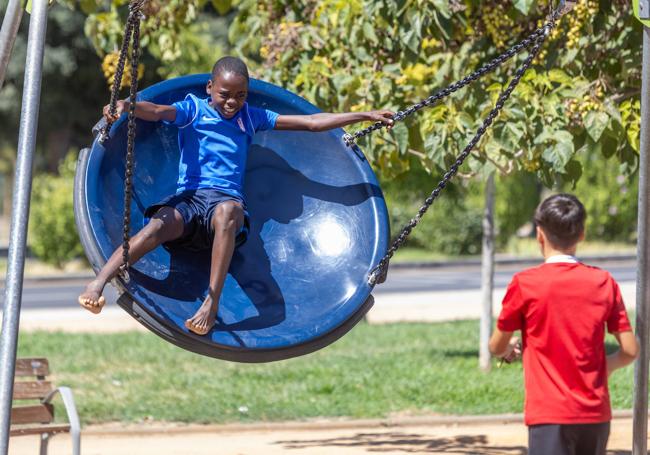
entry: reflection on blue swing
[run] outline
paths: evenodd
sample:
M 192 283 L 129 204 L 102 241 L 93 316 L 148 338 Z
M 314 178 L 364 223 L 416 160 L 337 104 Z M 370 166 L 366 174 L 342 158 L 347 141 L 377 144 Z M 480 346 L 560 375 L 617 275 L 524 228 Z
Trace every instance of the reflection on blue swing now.
M 220 302 L 217 326 L 207 337 L 194 336 L 185 329 L 184 321 L 197 310 L 207 292 L 210 262 L 209 251 L 199 253 L 159 248 L 147 255 L 131 268 L 129 283 L 118 283 L 125 292 L 119 303 L 154 332 L 184 348 L 206 355 L 238 361 L 268 361 L 304 354 L 329 344 L 350 329 L 372 305 L 367 276 L 386 251 L 389 236 L 386 209 L 381 191 L 363 153 L 343 145 L 341 129 L 322 133 L 271 131 L 257 134 L 249 152 L 244 192 L 252 226 L 247 242 L 236 250 Z M 77 173 L 75 209 L 82 242 L 94 268 L 98 269 L 121 241 L 122 229 L 124 155 L 126 148 L 126 122 L 122 118 L 112 129 L 111 136 L 102 147 L 96 140 L 91 150 L 82 153 Z M 176 128 L 161 124 L 138 121 L 134 192 L 131 210 L 131 229 L 132 235 L 143 225 L 143 209 L 176 190 L 179 155 Z M 285 114 L 311 114 L 318 110 L 296 95 L 267 83 L 251 80 L 249 103 Z M 182 99 L 188 93 L 203 94 L 208 75 L 197 75 L 167 81 L 143 90 L 140 98 L 163 104 Z

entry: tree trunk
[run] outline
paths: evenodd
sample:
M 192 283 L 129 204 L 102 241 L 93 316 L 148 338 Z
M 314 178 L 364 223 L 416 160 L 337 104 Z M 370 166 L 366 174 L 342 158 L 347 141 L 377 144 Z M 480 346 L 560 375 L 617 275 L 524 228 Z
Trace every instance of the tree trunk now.
M 494 239 L 495 235 L 494 224 L 495 186 L 494 172 L 488 176 L 485 187 L 485 203 L 482 226 L 483 230 L 482 253 L 482 277 L 481 281 L 482 305 L 480 328 L 479 365 L 482 371 L 490 371 L 491 365 L 491 356 L 489 351 L 488 344 L 492 328 L 492 302 L 494 282 Z
M 57 173 L 60 162 L 65 157 L 69 150 L 70 146 L 72 133 L 70 128 L 59 128 L 59 129 L 49 132 L 47 136 L 46 153 L 46 170 L 51 173 Z
M 2 211 L 0 214 L 0 245 L 8 243 L 11 214 L 12 209 L 14 177 L 16 161 L 16 157 L 15 150 L 11 149 L 0 150 L 0 158 L 3 162 L 0 170 L 3 174 L 2 183 L 3 186 L 1 190 L 2 194 Z
M 2 180 L 3 186 L 2 193 L 3 191 L 2 210 L 2 218 L 10 219 L 11 215 L 12 205 L 13 181 L 13 173 L 9 173 L 4 175 Z

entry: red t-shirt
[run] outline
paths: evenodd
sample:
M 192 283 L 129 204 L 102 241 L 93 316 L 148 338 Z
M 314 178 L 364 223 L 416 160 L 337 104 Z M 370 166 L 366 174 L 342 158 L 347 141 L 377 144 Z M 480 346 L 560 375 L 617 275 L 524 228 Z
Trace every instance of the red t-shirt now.
M 607 271 L 579 263 L 548 263 L 524 271 L 515 275 L 507 290 L 497 325 L 500 330 L 506 332 L 522 330 L 523 360 L 526 396 L 525 403 L 525 421 L 527 425 L 545 424 L 598 423 L 612 420 L 606 370 L 606 354 L 604 345 L 605 325 L 610 333 L 631 330 L 618 285 Z

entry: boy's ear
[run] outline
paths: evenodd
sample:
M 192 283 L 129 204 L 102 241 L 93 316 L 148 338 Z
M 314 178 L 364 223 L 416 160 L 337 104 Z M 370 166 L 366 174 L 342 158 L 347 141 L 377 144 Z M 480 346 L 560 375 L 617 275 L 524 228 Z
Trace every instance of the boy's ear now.
M 206 93 L 209 94 L 210 94 L 211 90 L 212 82 L 212 80 L 210 80 L 207 82 L 206 89 Z
M 578 241 L 581 242 L 585 239 L 585 229 L 583 229 L 579 237 Z

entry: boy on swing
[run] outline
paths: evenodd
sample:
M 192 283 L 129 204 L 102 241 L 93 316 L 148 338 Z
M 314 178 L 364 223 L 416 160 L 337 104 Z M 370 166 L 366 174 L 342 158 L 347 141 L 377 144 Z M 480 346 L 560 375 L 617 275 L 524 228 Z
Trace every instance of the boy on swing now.
M 574 195 L 558 194 L 545 199 L 536 210 L 537 238 L 545 263 L 516 274 L 508 287 L 497 324 L 489 344 L 491 353 L 508 361 L 522 353 L 519 343 L 511 338 L 514 331 L 521 330 L 523 341 L 523 361 L 525 384 L 525 422 L 529 429 L 529 455 L 605 455 L 610 428 L 611 412 L 607 378 L 612 372 L 633 362 L 638 354 L 639 347 L 629 322 L 618 285 L 608 272 L 579 262 L 575 257 L 577 245 L 584 237 L 585 208 Z M 605 329 L 615 337 L 620 349 L 607 356 L 604 343 Z
M 171 105 L 159 105 L 148 102 L 137 102 L 135 114 L 137 118 L 148 121 L 162 121 L 178 127 L 180 153 L 179 176 L 177 193 L 146 209 L 145 216 L 151 221 L 131 239 L 129 255 L 132 263 L 162 244 L 194 250 L 211 248 L 211 269 L 208 295 L 196 313 L 185 321 L 186 328 L 199 335 L 206 335 L 215 324 L 219 300 L 234 250 L 246 240 L 249 225 L 242 185 L 248 150 L 255 132 L 266 130 L 294 130 L 325 131 L 364 121 L 381 122 L 392 127 L 393 112 L 379 111 L 340 114 L 324 113 L 309 115 L 280 115 L 271 111 L 250 106 L 246 103 L 249 79 L 248 71 L 244 62 L 234 57 L 223 57 L 216 62 L 206 89 L 209 98 L 201 99 L 193 95 Z M 122 247 L 119 247 L 78 299 L 80 305 L 95 314 L 100 312 L 105 302 L 102 292 L 106 284 L 117 275 L 122 264 Z M 118 101 L 116 116 L 111 116 L 107 105 L 102 113 L 109 120 L 114 121 L 130 107 L 128 101 Z

